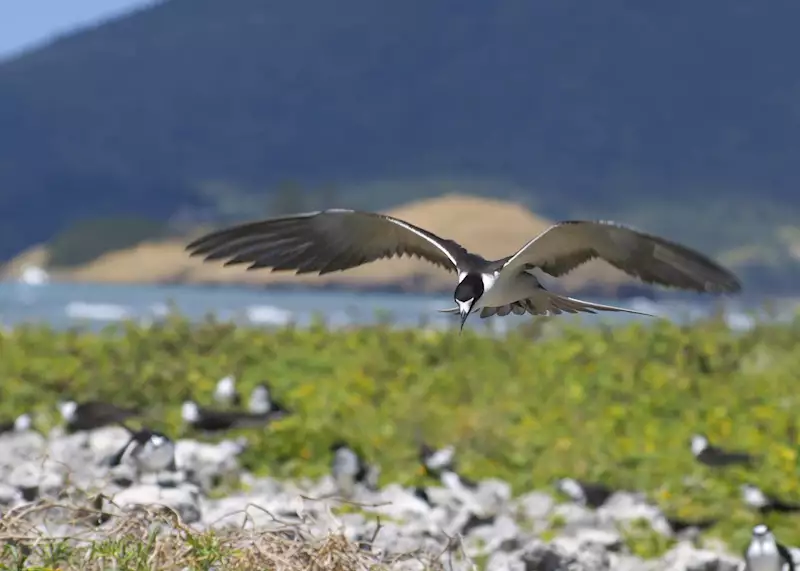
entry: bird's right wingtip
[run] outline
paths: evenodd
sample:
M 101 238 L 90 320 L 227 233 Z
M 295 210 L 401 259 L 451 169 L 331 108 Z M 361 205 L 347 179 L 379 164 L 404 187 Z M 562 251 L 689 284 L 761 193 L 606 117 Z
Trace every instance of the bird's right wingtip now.
M 714 293 L 725 295 L 735 295 L 741 293 L 743 287 L 739 278 L 731 274 L 723 283 L 711 284 L 710 291 Z
M 190 256 L 195 256 L 199 255 L 198 250 L 198 246 L 202 244 L 204 237 L 201 237 L 190 242 L 185 245 L 184 250 L 188 252 Z

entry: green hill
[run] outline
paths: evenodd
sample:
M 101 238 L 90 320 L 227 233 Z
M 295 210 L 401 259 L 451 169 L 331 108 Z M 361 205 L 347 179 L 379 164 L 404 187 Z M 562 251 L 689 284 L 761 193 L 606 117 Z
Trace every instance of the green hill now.
M 797 101 L 800 76 L 795 61 L 800 45 L 794 24 L 800 16 L 800 5 L 786 0 L 770 3 L 769 11 L 740 0 L 638 5 L 620 0 L 599 3 L 510 1 L 502 3 L 455 0 L 378 3 L 367 0 L 268 2 L 261 0 L 169 0 L 0 64 L 0 260 L 83 219 L 125 215 L 157 220 L 252 216 L 255 212 L 337 204 L 379 209 L 450 189 L 521 199 L 544 216 L 613 216 L 677 235 L 714 252 L 772 243 L 775 225 L 796 225 L 800 207 L 796 185 L 800 175 L 800 113 Z

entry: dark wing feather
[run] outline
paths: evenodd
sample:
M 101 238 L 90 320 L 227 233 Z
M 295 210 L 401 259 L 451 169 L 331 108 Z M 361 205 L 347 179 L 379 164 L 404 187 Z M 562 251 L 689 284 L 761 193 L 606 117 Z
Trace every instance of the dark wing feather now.
M 777 543 L 777 548 L 780 555 L 784 562 L 784 564 L 788 566 L 788 571 L 795 571 L 795 564 L 791 553 L 782 543 Z
M 249 269 L 270 268 L 274 271 L 293 270 L 297 273 L 326 273 L 345 270 L 380 259 L 406 255 L 419 257 L 452 271 L 456 270 L 457 261 L 469 255 L 463 247 L 451 240 L 446 240 L 406 222 L 386 215 L 342 209 L 331 209 L 249 223 L 210 233 L 190 243 L 187 248 L 191 256 L 204 256 L 206 261 L 227 259 L 225 265 L 250 264 Z
M 129 448 L 134 441 L 134 437 L 131 437 L 109 460 L 109 466 L 114 467 L 120 465 L 125 453 Z
M 616 223 L 603 221 L 566 221 L 555 224 L 530 241 L 514 255 L 502 261 L 505 267 L 538 268 L 555 277 L 562 276 L 592 259 L 600 258 L 628 274 L 645 282 L 701 292 L 732 293 L 740 291 L 741 285 L 736 276 L 703 254 L 681 245 Z

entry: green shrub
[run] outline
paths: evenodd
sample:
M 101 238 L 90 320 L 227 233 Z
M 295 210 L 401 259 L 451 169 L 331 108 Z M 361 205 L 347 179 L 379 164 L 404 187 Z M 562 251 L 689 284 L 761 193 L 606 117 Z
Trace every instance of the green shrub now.
M 663 321 L 604 329 L 567 326 L 548 336 L 532 328 L 495 339 L 465 331 L 463 335 L 375 326 L 332 331 L 319 324 L 305 330 L 291 327 L 268 331 L 211 322 L 193 325 L 176 316 L 148 329 L 126 323 L 97 334 L 29 326 L 0 335 L 0 378 L 4 381 L 0 415 L 7 418 L 31 407 L 52 416 L 54 402 L 68 395 L 109 399 L 120 404 L 146 405 L 156 426 L 180 436 L 180 401 L 190 397 L 209 403 L 217 378 L 236 373 L 243 393 L 265 378 L 272 384 L 274 395 L 296 414 L 263 430 L 244 430 L 254 444 L 243 460 L 256 472 L 282 477 L 321 476 L 329 467 L 328 444 L 340 436 L 351 441 L 383 466 L 383 481 L 421 483 L 415 439 L 419 434 L 434 444 L 455 443 L 463 472 L 472 478 L 499 477 L 511 482 L 516 492 L 548 487 L 554 478 L 565 475 L 601 480 L 615 486 L 644 490 L 669 513 L 685 517 L 720 516 L 724 522 L 711 532 L 742 543 L 758 518 L 740 503 L 738 486 L 748 480 L 785 497 L 799 500 L 797 437 L 800 319 L 788 324 L 761 325 L 746 333 L 733 333 L 715 319 L 686 327 Z M 698 430 L 720 444 L 761 454 L 763 460 L 752 472 L 739 468 L 717 471 L 699 466 L 691 456 L 687 440 Z M 780 516 L 768 521 L 786 543 L 800 542 L 800 517 Z

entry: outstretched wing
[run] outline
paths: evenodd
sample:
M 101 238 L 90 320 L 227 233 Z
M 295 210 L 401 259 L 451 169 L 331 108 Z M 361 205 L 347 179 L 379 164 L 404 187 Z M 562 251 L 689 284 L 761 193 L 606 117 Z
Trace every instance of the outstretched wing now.
M 207 234 L 189 244 L 187 248 L 192 256 L 205 256 L 205 261 L 227 259 L 225 265 L 250 264 L 247 269 L 270 268 L 274 271 L 294 270 L 298 273 L 326 273 L 344 270 L 380 259 L 406 255 L 419 257 L 454 272 L 459 260 L 468 255 L 465 249 L 454 241 L 444 239 L 404 221 L 386 215 L 342 209 L 331 209 L 316 212 L 294 215 L 245 224 Z
M 701 292 L 732 293 L 740 291 L 741 285 L 736 276 L 703 254 L 681 245 L 613 222 L 601 221 L 565 221 L 553 225 L 521 248 L 517 253 L 503 261 L 503 267 L 524 269 L 537 268 L 555 277 L 562 276 L 592 259 L 600 258 L 626 273 L 645 282 Z

